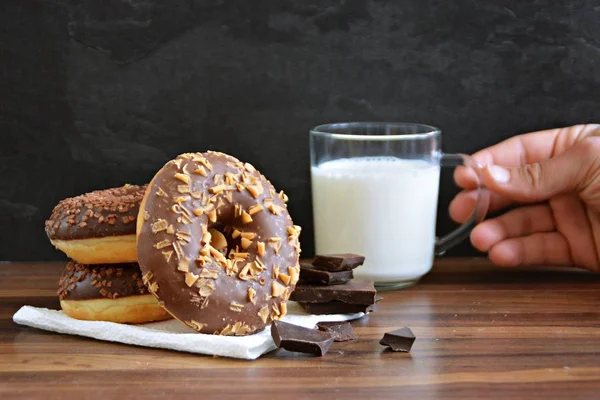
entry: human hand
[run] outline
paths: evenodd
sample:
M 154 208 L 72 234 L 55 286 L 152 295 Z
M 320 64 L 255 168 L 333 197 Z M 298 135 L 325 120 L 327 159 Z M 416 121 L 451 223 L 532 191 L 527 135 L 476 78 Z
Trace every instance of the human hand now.
M 513 206 L 518 206 L 499 216 L 482 222 L 471 231 L 470 239 L 475 248 L 488 254 L 491 261 L 500 266 L 535 265 L 566 265 L 582 267 L 594 271 L 600 271 L 600 125 L 589 124 L 535 132 L 517 136 L 473 154 L 474 158 L 483 165 L 482 182 L 491 192 L 490 211 L 500 210 Z M 477 181 L 471 170 L 460 168 L 455 171 L 455 181 L 463 189 L 450 204 L 450 215 L 455 221 L 463 223 L 467 220 L 475 205 Z

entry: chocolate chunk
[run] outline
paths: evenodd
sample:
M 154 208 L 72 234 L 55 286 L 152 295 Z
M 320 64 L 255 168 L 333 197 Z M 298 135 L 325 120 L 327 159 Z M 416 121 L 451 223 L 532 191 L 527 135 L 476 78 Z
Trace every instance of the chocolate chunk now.
M 353 278 L 353 272 L 351 271 L 328 272 L 330 271 L 320 270 L 311 265 L 305 264 L 301 264 L 300 269 L 300 281 L 306 283 L 310 283 L 328 285 L 332 285 L 345 283 L 349 281 Z
M 274 321 L 271 326 L 271 334 L 274 341 L 277 346 L 286 350 L 294 352 L 306 353 L 321 356 L 325 355 L 334 340 L 334 336 L 330 333 L 303 327 L 279 321 Z
M 345 321 L 337 321 L 333 322 L 318 322 L 317 327 L 320 331 L 327 332 L 331 333 L 334 337 L 334 341 L 338 342 L 352 340 L 357 339 L 357 337 L 353 330 L 352 326 L 349 322 Z
M 351 270 L 363 264 L 365 257 L 357 254 L 330 254 L 328 255 L 316 255 L 312 263 L 312 265 L 320 269 L 332 272 L 345 271 Z
M 376 291 L 374 287 L 373 281 L 354 279 L 346 283 L 337 285 L 326 286 L 322 286 L 311 284 L 298 284 L 290 298 L 293 301 L 309 303 L 323 303 L 333 301 L 339 301 L 351 304 L 357 304 L 370 305 L 375 303 Z
M 352 304 L 336 301 L 321 303 L 300 303 L 303 308 L 310 314 L 319 315 L 346 314 L 351 314 L 363 312 L 364 313 L 369 313 L 377 310 L 377 304 L 368 305 Z
M 409 328 L 405 327 L 400 329 L 390 332 L 384 334 L 383 338 L 381 339 L 379 343 L 390 347 L 394 351 L 406 352 L 410 352 L 412 346 L 415 340 L 415 337 L 412 331 Z

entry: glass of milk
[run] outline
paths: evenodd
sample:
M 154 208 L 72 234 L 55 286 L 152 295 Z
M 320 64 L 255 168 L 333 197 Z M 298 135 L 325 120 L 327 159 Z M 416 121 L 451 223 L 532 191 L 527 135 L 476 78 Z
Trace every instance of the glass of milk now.
M 470 168 L 480 183 L 480 167 L 474 159 L 464 154 L 445 154 L 441 152 L 441 131 L 436 127 L 413 123 L 380 123 L 355 122 L 320 125 L 310 130 L 312 197 L 316 252 L 320 254 L 345 253 L 357 253 L 366 256 L 365 264 L 354 271 L 355 277 L 372 280 L 380 290 L 400 288 L 414 284 L 431 269 L 435 255 L 439 255 L 466 238 L 473 227 L 485 217 L 489 202 L 489 192 L 480 186 L 474 211 L 466 223 L 444 237 L 436 238 L 436 218 L 441 166 Z

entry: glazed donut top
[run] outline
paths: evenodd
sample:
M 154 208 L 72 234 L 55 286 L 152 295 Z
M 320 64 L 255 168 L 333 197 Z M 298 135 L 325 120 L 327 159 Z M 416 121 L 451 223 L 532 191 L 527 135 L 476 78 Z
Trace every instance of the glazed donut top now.
M 45 229 L 49 239 L 67 240 L 97 238 L 103 237 L 135 234 L 136 227 L 135 223 L 139 209 L 139 205 L 142 200 L 147 185 L 140 186 L 127 184 L 121 187 L 95 191 L 75 197 L 62 200 L 54 208 L 51 216 L 45 223 Z
M 58 286 L 58 295 L 60 300 L 86 300 L 102 298 L 113 299 L 124 297 L 148 294 L 148 290 L 143 283 L 141 272 L 137 263 L 112 264 L 84 265 L 72 261 L 67 264 L 60 278 Z
M 286 303 L 299 277 L 298 261 L 300 249 L 299 241 L 300 227 L 294 226 L 285 205 L 287 198 L 283 192 L 277 193 L 269 181 L 250 165 L 223 153 L 209 152 L 205 153 L 186 153 L 167 163 L 153 178 L 141 206 L 138 221 L 138 259 L 145 283 L 168 312 L 199 332 L 226 335 L 244 335 L 261 330 L 272 320 L 281 318 L 287 312 Z

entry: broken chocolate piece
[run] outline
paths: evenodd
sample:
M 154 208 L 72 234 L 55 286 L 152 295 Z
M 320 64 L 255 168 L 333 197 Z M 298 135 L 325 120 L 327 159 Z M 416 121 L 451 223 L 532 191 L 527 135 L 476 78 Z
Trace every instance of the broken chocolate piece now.
M 271 328 L 271 334 L 275 344 L 279 347 L 289 351 L 312 354 L 322 356 L 326 353 L 334 340 L 334 336 L 330 333 L 295 325 L 280 321 L 273 321 Z
M 347 253 L 349 254 L 339 254 L 317 255 L 312 262 L 312 265 L 320 269 L 332 272 L 345 271 L 351 270 L 363 264 L 365 257 L 360 255 Z
M 299 284 L 291 295 L 290 300 L 299 302 L 312 303 L 323 303 L 333 301 L 339 301 L 351 304 L 355 304 L 370 305 L 375 303 L 376 291 L 374 287 L 373 281 L 361 280 L 354 279 L 346 283 L 328 286 L 322 286 L 311 284 Z
M 312 265 L 304 264 L 300 264 L 300 282 L 327 285 L 332 285 L 345 283 L 349 281 L 353 278 L 353 274 L 352 270 L 347 271 L 331 272 L 318 269 Z
M 406 352 L 410 352 L 412 346 L 416 338 L 410 329 L 406 327 L 390 332 L 384 334 L 383 338 L 378 342 L 383 345 L 389 346 L 393 351 Z
M 365 305 L 357 304 L 352 304 L 336 301 L 330 301 L 332 302 L 320 303 L 298 303 L 304 308 L 307 313 L 317 315 L 349 314 L 361 313 L 369 313 L 377 310 L 378 304 Z
M 318 322 L 317 327 L 320 331 L 327 332 L 331 333 L 334 337 L 334 341 L 339 342 L 357 339 L 357 336 L 354 332 L 352 326 L 349 322 L 345 321 L 335 321 L 333 322 Z

